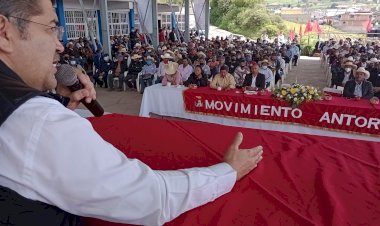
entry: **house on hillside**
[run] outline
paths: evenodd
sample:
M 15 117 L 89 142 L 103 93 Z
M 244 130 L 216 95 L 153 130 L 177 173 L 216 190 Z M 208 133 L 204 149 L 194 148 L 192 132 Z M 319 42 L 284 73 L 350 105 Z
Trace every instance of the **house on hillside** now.
M 372 17 L 373 13 L 368 11 L 360 11 L 356 12 L 347 13 L 340 15 L 340 20 L 333 24 L 333 26 L 338 28 L 346 32 L 361 33 L 366 33 L 367 31 L 366 32 L 367 27 L 366 26 L 369 20 L 372 20 Z
M 309 12 L 304 11 L 302 8 L 282 8 L 281 11 L 280 16 L 285 20 L 298 23 L 307 23 L 311 18 L 311 13 Z

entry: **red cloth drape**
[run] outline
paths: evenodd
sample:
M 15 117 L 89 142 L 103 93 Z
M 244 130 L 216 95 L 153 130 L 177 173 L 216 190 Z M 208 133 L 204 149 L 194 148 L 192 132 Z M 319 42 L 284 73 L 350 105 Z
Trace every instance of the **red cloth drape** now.
M 254 171 L 237 183 L 231 192 L 213 202 L 183 214 L 165 225 L 176 226 L 213 225 L 224 226 L 239 225 L 243 226 L 256 225 L 314 226 L 339 225 L 357 225 L 376 226 L 380 225 L 380 143 L 336 138 L 239 128 L 204 123 L 141 118 L 114 114 L 90 119 L 94 127 L 104 139 L 110 142 L 131 158 L 139 158 L 154 169 L 167 170 L 189 167 L 207 166 L 222 161 L 225 150 L 237 132 L 242 131 L 244 135 L 243 148 L 260 145 L 264 146 L 264 159 Z M 112 226 L 121 225 L 93 219 L 85 219 L 88 226 Z

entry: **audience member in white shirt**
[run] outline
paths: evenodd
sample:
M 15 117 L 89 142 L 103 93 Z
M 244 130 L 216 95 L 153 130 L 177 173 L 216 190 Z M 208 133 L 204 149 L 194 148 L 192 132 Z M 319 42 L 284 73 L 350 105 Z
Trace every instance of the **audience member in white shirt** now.
M 182 64 L 178 66 L 178 71 L 181 75 L 183 82 L 187 81 L 187 80 L 189 77 L 193 72 L 193 67 L 189 64 L 189 60 L 188 58 L 184 58 L 183 60 L 182 58 Z

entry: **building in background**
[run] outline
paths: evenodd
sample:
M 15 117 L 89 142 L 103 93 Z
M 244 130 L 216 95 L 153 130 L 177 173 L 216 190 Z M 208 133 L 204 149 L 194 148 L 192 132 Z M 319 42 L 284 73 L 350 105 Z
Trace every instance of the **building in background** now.
M 282 18 L 285 20 L 297 23 L 307 23 L 311 18 L 312 17 L 310 12 L 308 12 L 301 8 L 281 8 L 280 14 L 281 18 Z
M 369 11 L 360 11 L 356 12 L 353 12 L 347 13 L 340 15 L 340 20 L 333 24 L 333 26 L 338 28 L 346 32 L 361 33 L 367 33 L 367 27 L 368 21 L 372 20 L 373 13 Z
M 143 22 L 144 18 L 139 18 L 136 1 L 132 0 L 107 0 L 107 4 L 108 10 L 107 14 L 108 26 L 108 30 L 102 26 L 102 20 L 99 3 L 99 0 L 57 0 L 55 6 L 59 20 L 61 25 L 65 27 L 64 43 L 70 40 L 75 40 L 81 37 L 90 37 L 91 33 L 94 35 L 94 38 L 99 39 L 103 44 L 102 37 L 102 32 L 109 32 L 109 36 L 120 35 L 129 35 L 131 28 L 138 28 L 142 30 L 140 26 Z M 178 27 L 181 31 L 185 29 L 185 10 L 178 5 L 157 4 L 158 24 L 159 28 L 166 28 L 170 30 L 174 27 Z M 195 24 L 194 19 L 192 17 L 190 24 Z M 175 20 L 173 20 L 172 15 L 175 15 Z M 85 13 L 83 12 L 83 7 L 85 9 Z M 87 23 L 85 18 L 85 17 L 87 17 Z M 193 14 L 191 9 L 190 12 Z

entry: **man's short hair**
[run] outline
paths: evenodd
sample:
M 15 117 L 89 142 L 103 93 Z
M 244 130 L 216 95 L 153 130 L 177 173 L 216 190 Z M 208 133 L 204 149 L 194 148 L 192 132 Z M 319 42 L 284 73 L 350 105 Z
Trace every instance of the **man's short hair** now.
M 223 65 L 220 69 L 220 71 L 224 70 L 228 72 L 229 71 L 229 67 L 227 65 Z
M 40 15 L 43 13 L 42 10 L 41 3 L 40 5 L 41 0 L 11 0 L 13 1 L 7 0 L 0 0 L 0 14 L 8 18 L 10 22 L 14 24 L 20 32 L 23 39 L 25 39 L 28 37 L 27 28 L 28 21 L 31 17 Z M 52 4 L 54 4 L 56 0 L 51 0 Z M 23 19 L 16 19 L 21 18 Z

